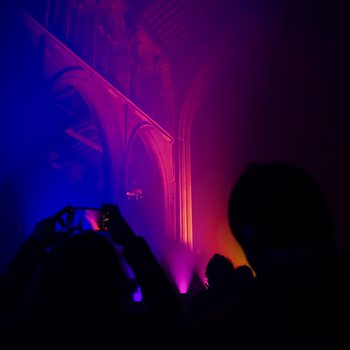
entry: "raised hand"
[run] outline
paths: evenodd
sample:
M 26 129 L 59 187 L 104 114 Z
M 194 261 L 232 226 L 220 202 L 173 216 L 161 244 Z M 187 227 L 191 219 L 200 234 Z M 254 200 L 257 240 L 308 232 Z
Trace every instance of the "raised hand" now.
M 64 224 L 63 215 L 70 215 L 71 211 L 71 207 L 67 206 L 57 213 L 44 219 L 37 223 L 32 233 L 31 238 L 43 246 L 48 247 L 56 243 L 61 237 L 56 233 L 56 226 L 58 222 L 63 228 Z
M 121 214 L 118 207 L 112 204 L 104 204 L 103 209 L 106 214 L 106 219 L 105 226 L 111 237 L 114 243 L 123 247 L 124 247 L 135 237 L 135 233 L 132 230 L 129 225 Z

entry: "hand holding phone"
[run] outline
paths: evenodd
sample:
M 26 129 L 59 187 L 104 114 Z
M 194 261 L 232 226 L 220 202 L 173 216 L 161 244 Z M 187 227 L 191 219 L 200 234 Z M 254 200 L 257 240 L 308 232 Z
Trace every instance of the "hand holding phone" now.
M 108 217 L 108 221 L 106 223 L 106 227 L 113 241 L 118 245 L 124 247 L 135 237 L 135 233 L 134 233 L 129 225 L 121 214 L 118 207 L 112 204 L 104 204 L 102 207 L 104 212 L 106 213 L 106 217 Z
M 32 233 L 31 238 L 42 245 L 48 247 L 56 243 L 59 238 L 57 234 L 57 229 L 58 225 L 63 225 L 63 218 L 68 216 L 71 212 L 71 207 L 67 206 L 55 214 L 51 216 L 45 218 L 37 223 Z
M 103 209 L 98 208 L 82 207 L 70 207 L 58 218 L 56 228 L 58 232 L 71 234 L 74 231 L 83 231 L 87 230 L 92 231 L 106 231 L 107 229 L 106 224 L 108 220 L 106 213 Z

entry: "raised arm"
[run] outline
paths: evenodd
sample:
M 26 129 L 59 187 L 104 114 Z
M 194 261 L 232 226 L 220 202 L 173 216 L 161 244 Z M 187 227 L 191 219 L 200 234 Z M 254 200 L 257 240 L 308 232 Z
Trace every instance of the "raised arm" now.
M 140 285 L 146 310 L 152 321 L 156 321 L 158 329 L 162 332 L 173 332 L 181 326 L 182 319 L 180 303 L 178 292 L 171 282 L 162 266 L 161 266 L 152 252 L 148 244 L 144 238 L 136 235 L 122 216 L 116 206 L 112 205 L 106 205 L 104 209 L 108 211 L 109 220 L 107 226 L 112 239 L 114 242 L 123 248 L 123 254 L 130 266 L 133 270 Z

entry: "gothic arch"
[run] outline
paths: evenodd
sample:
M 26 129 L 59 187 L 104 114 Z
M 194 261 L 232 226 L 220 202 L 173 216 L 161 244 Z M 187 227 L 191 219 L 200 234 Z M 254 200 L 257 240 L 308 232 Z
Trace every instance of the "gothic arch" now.
M 216 51 L 209 57 L 196 74 L 189 87 L 180 113 L 180 117 L 178 133 L 178 174 L 179 188 L 178 192 L 179 198 L 179 229 L 180 241 L 193 249 L 192 203 L 191 167 L 191 134 L 193 121 L 201 102 L 206 95 L 211 81 L 214 77 L 224 57 L 224 47 L 220 47 L 220 49 Z
M 52 83 L 52 92 L 58 91 L 66 86 L 71 86 L 77 90 L 85 102 L 89 109 L 99 131 L 104 160 L 105 174 L 108 175 L 107 182 L 106 191 L 110 192 L 110 200 L 115 201 L 123 195 L 122 189 L 124 180 L 122 175 L 124 170 L 123 162 L 125 149 L 122 132 L 123 128 L 121 121 L 124 118 L 116 112 L 117 108 L 113 103 L 111 97 L 106 91 L 104 87 L 100 86 L 96 80 L 93 80 L 90 73 L 83 69 L 66 69 L 62 74 L 54 74 L 59 78 Z
M 164 226 L 165 236 L 171 239 L 176 239 L 176 228 L 175 185 L 175 178 L 173 154 L 173 142 L 163 135 L 161 131 L 151 124 L 145 123 L 141 123 L 135 127 L 128 141 L 128 150 L 136 138 L 139 137 L 144 145 L 154 165 L 157 169 L 160 176 L 163 193 L 164 215 Z
M 189 87 L 181 109 L 178 133 L 178 146 L 177 150 L 179 194 L 179 221 L 180 241 L 191 248 L 195 247 L 193 240 L 193 233 L 192 180 L 191 142 L 194 120 L 196 118 L 200 119 L 199 109 L 206 100 L 211 98 L 210 91 L 219 74 L 222 67 L 226 67 L 229 63 L 227 54 L 231 52 L 236 39 L 232 34 L 231 23 L 220 33 L 218 39 L 218 49 L 213 51 L 212 55 L 208 57 L 196 74 Z M 239 263 L 246 262 L 244 254 L 237 242 L 233 239 L 234 243 L 235 255 L 240 257 L 235 260 Z M 220 232 L 225 234 L 228 233 L 231 240 L 232 237 L 231 232 L 224 226 L 219 228 Z M 195 254 L 203 254 L 200 250 L 195 249 Z M 219 123 L 219 119 L 212 122 Z

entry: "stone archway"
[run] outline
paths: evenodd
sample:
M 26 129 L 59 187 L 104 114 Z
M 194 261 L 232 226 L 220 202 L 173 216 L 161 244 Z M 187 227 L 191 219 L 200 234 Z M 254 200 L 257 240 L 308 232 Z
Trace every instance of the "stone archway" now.
M 142 142 L 160 177 L 162 191 L 162 195 L 164 217 L 164 236 L 175 241 L 176 237 L 176 222 L 175 185 L 174 160 L 173 157 L 173 141 L 168 136 L 163 134 L 159 129 L 152 125 L 147 123 L 139 123 L 133 130 L 128 141 L 128 149 L 130 149 L 135 139 L 139 138 Z
M 124 186 L 124 177 L 123 179 L 125 146 L 123 131 L 124 105 L 120 106 L 116 105 L 104 86 L 100 85 L 97 80 L 92 78 L 91 74 L 83 69 L 79 69 L 69 70 L 65 69 L 65 71 L 52 85 L 52 91 L 58 91 L 63 89 L 68 86 L 75 88 L 80 94 L 87 105 L 93 118 L 99 134 L 101 142 L 101 152 L 103 153 L 106 182 L 105 190 L 107 199 L 113 202 L 118 201 L 124 194 L 123 190 Z
M 219 35 L 215 44 L 218 50 L 214 50 L 195 75 L 187 91 L 181 110 L 178 134 L 178 145 L 177 150 L 179 194 L 179 229 L 181 236 L 181 242 L 191 249 L 195 255 L 197 255 L 198 264 L 204 264 L 199 269 L 199 273 L 201 274 L 211 251 L 220 251 L 231 258 L 234 263 L 240 264 L 245 261 L 244 254 L 225 222 L 218 224 L 213 219 L 213 225 L 208 229 L 209 225 L 207 225 L 202 232 L 198 224 L 201 214 L 198 210 L 198 206 L 193 207 L 193 198 L 197 199 L 198 204 L 198 191 L 194 192 L 196 186 L 193 186 L 193 146 L 192 141 L 194 121 L 200 120 L 203 104 L 211 99 L 211 90 L 222 68 L 227 62 L 227 54 L 231 47 L 232 33 L 230 36 L 232 29 L 229 24 Z M 199 236 L 206 230 L 211 232 L 219 242 L 212 242 L 209 238 L 205 245 L 206 251 L 203 251 L 201 246 L 197 243 L 203 239 Z M 213 118 L 210 115 L 210 120 L 207 124 L 220 123 L 220 118 Z M 225 217 L 226 212 L 221 208 L 219 214 Z M 204 187 L 204 199 L 208 200 L 209 197 L 205 194 L 206 189 Z M 214 132 L 209 127 L 208 132 Z M 210 205 L 210 201 L 206 205 Z M 196 197 L 192 196 L 195 193 Z
M 106 191 L 110 192 L 109 201 L 124 205 L 127 190 L 125 178 L 128 152 L 136 138 L 140 138 L 148 153 L 153 164 L 158 170 L 162 187 L 164 211 L 164 235 L 172 239 L 176 239 L 176 228 L 175 181 L 173 139 L 168 133 L 145 115 L 141 114 L 134 105 L 130 105 L 127 100 L 117 96 L 93 78 L 90 73 L 81 68 L 70 70 L 66 68 L 62 74 L 55 74 L 60 77 L 53 83 L 53 90 L 71 86 L 77 89 L 88 106 L 98 126 L 101 139 L 101 150 L 105 155 L 104 159 L 107 179 Z
M 46 117 L 51 119 L 55 131 L 45 148 L 45 155 L 37 166 L 36 174 L 33 178 L 34 182 L 28 191 L 35 191 L 32 196 L 38 202 L 29 209 L 35 212 L 28 227 L 44 216 L 51 215 L 67 204 L 82 206 L 99 206 L 104 202 L 113 202 L 122 192 L 122 185 L 113 179 L 113 171 L 119 175 L 123 169 L 122 156 L 124 149 L 117 121 L 110 121 L 103 112 L 108 106 L 108 95 L 102 89 L 98 89 L 98 85 L 91 81 L 91 76 L 80 67 L 68 67 L 63 71 L 56 74 L 53 79 L 47 80 L 51 83 L 50 94 L 50 107 Z M 112 148 L 117 156 L 110 155 Z
M 178 191 L 179 199 L 179 225 L 180 241 L 193 249 L 193 236 L 192 213 L 192 190 L 191 167 L 191 134 L 193 121 L 201 102 L 206 95 L 209 85 L 220 65 L 224 54 L 223 50 L 219 50 L 209 57 L 195 76 L 189 88 L 181 110 L 178 135 L 178 147 L 177 151 L 178 157 L 178 175 L 179 187 Z

